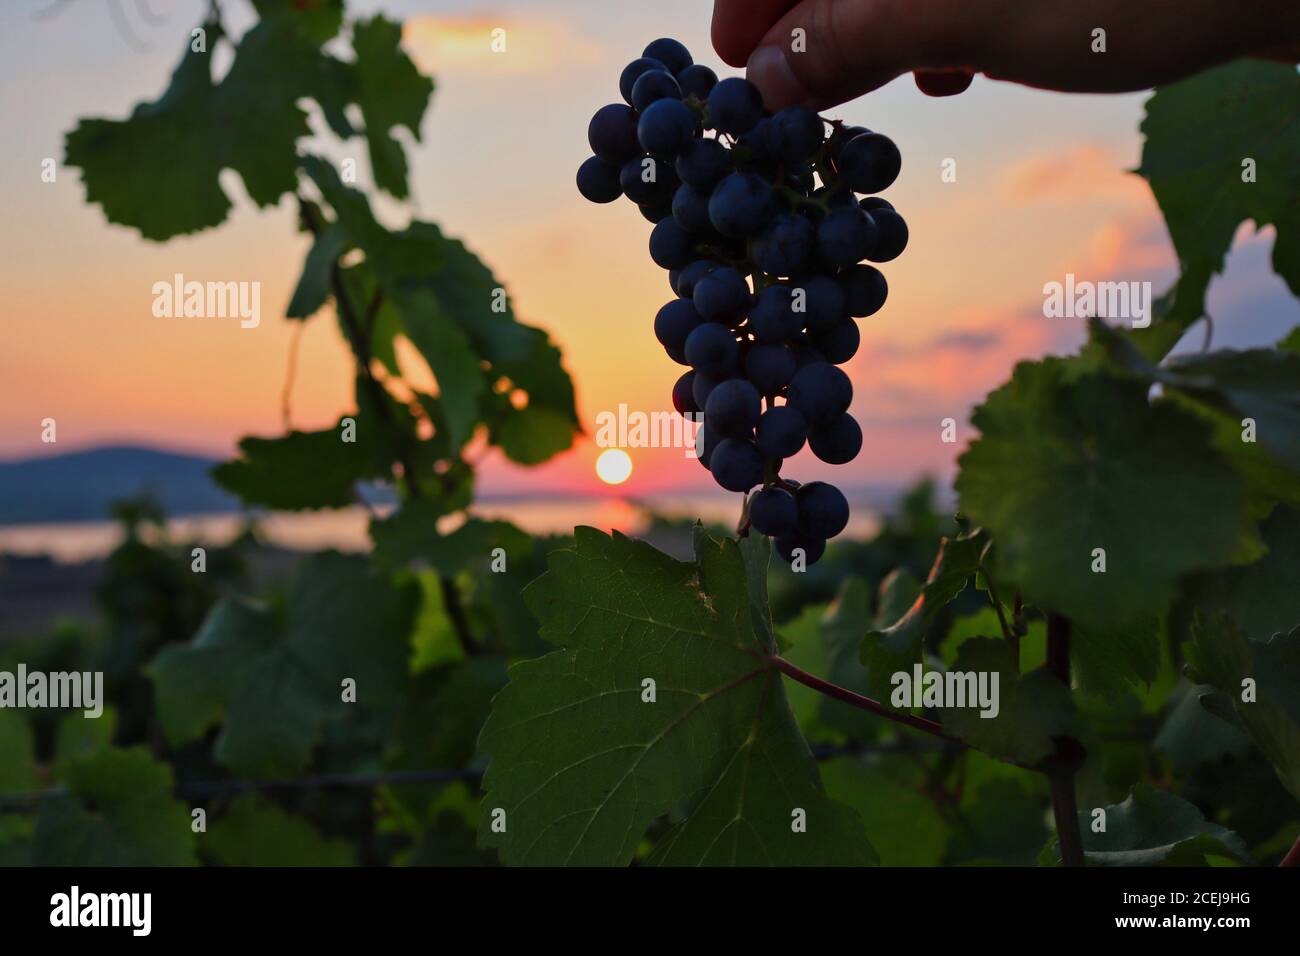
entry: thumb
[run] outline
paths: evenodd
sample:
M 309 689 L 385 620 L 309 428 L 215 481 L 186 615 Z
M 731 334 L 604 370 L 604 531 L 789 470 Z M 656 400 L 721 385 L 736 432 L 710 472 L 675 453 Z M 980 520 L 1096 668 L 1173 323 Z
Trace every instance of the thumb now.
M 796 103 L 823 109 L 857 97 L 912 69 L 933 70 L 960 69 L 972 61 L 976 43 L 987 27 L 974 12 L 978 4 L 952 0 L 804 0 L 771 27 L 747 61 L 747 76 L 762 92 L 767 109 L 774 111 Z

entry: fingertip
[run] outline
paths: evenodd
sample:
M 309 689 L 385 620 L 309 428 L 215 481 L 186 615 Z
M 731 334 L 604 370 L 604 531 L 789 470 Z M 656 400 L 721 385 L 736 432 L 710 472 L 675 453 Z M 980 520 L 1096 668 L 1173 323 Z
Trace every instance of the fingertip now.
M 973 74 L 965 70 L 928 70 L 914 72 L 916 86 L 926 95 L 936 97 L 950 96 L 960 94 L 970 87 L 973 81 Z
M 781 46 L 763 45 L 754 51 L 746 65 L 746 78 L 757 87 L 762 95 L 764 106 L 772 113 L 789 106 L 809 104 L 809 93 L 791 67 Z
M 771 26 L 776 23 L 787 10 L 797 5 L 800 0 L 715 0 L 711 25 L 711 40 L 715 51 L 722 60 L 733 68 L 743 68 Z

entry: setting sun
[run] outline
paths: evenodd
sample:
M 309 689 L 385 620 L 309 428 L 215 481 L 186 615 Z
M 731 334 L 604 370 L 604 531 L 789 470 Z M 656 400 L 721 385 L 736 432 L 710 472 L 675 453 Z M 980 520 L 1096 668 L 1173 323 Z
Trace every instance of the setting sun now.
M 601 481 L 610 485 L 619 485 L 626 481 L 631 475 L 633 468 L 632 460 L 625 450 L 619 449 L 606 449 L 598 457 L 595 463 L 595 470 Z

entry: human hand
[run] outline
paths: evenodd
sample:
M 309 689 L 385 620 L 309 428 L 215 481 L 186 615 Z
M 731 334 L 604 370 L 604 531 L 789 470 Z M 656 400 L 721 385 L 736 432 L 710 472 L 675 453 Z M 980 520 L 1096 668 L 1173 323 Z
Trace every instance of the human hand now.
M 820 110 L 859 96 L 906 72 L 915 72 L 917 85 L 932 96 L 959 93 L 968 86 L 974 73 L 1051 90 L 1074 92 L 1119 92 L 1143 89 L 1171 81 L 1240 56 L 1262 56 L 1290 60 L 1300 57 L 1300 3 L 1290 0 L 1053 0 L 1049 3 L 1009 0 L 715 0 L 712 33 L 715 50 L 730 66 L 748 65 L 748 78 L 758 86 L 770 111 L 801 102 Z M 794 30 L 803 29 L 802 44 L 796 44 Z

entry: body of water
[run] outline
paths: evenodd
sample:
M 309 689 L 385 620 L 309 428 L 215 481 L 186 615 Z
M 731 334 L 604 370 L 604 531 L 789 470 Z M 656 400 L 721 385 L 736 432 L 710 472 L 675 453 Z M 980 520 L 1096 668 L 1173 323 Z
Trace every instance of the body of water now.
M 650 527 L 653 513 L 666 518 L 696 518 L 733 527 L 741 509 L 739 496 L 673 497 L 632 501 L 615 497 L 476 502 L 471 513 L 483 518 L 508 520 L 531 534 L 563 534 L 582 524 L 639 536 Z M 262 515 L 257 523 L 263 538 L 272 544 L 297 550 L 335 549 L 358 552 L 369 548 L 368 529 L 370 513 L 360 506 L 346 509 Z M 0 554 L 47 555 L 59 562 L 71 564 L 104 557 L 122 540 L 121 526 L 111 521 L 0 526 Z M 176 539 L 218 546 L 235 538 L 246 524 L 244 516 L 233 513 L 177 517 L 167 521 L 167 535 Z M 854 537 L 871 537 L 879 527 L 879 513 L 863 503 L 852 502 L 852 518 L 845 534 Z

